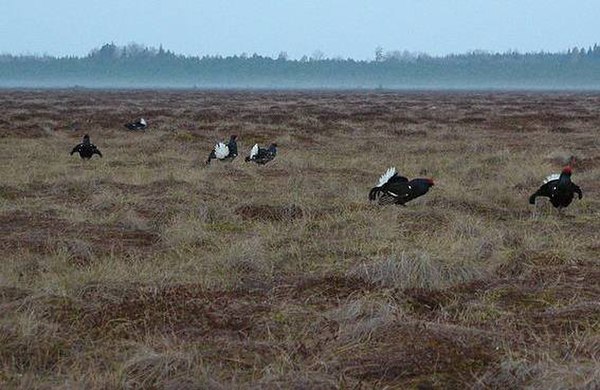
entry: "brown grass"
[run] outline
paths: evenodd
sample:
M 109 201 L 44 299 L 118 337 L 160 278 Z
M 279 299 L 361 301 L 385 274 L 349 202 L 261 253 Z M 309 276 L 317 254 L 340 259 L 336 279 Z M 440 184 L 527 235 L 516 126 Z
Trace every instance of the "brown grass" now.
M 600 96 L 594 94 L 250 92 L 3 91 L 0 95 L 0 255 L 0 388 L 163 388 L 167 389 L 290 388 L 596 388 L 600 386 L 600 307 L 599 236 L 600 150 L 598 142 Z M 366 194 L 388 165 L 411 177 L 432 176 L 437 183 L 429 194 L 402 207 L 369 205 Z M 574 177 L 586 196 L 560 215 L 545 201 L 534 214 L 526 199 L 544 178 L 575 156 Z M 213 143 L 238 133 L 242 155 L 232 163 L 203 164 Z M 278 142 L 278 158 L 264 167 L 244 163 L 243 158 L 253 143 Z M 106 157 L 83 161 L 67 153 L 87 132 Z M 142 114 L 151 124 L 147 133 L 128 133 L 121 124 Z

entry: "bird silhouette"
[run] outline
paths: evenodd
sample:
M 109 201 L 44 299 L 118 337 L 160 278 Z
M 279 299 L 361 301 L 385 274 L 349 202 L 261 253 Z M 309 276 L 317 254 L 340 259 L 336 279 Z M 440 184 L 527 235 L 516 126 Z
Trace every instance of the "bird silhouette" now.
M 576 193 L 581 200 L 583 195 L 579 186 L 571 181 L 572 169 L 570 165 L 563 168 L 560 174 L 553 174 L 548 176 L 538 190 L 529 197 L 529 204 L 535 204 L 537 197 L 548 197 L 553 206 L 560 210 L 570 205 Z
M 227 143 L 223 142 L 217 143 L 209 155 L 206 164 L 209 165 L 214 158 L 221 161 L 232 161 L 236 158 L 238 154 L 237 139 L 237 135 L 232 135 Z
M 82 159 L 90 159 L 94 154 L 98 154 L 102 158 L 102 154 L 100 151 L 95 145 L 90 142 L 90 138 L 88 134 L 84 135 L 82 143 L 78 144 L 71 150 L 70 155 L 73 155 L 74 153 L 78 153 Z
M 377 185 L 370 190 L 369 195 L 369 200 L 373 201 L 378 200 L 378 204 L 398 204 L 402 205 L 418 197 L 425 195 L 434 184 L 433 180 L 429 178 L 417 178 L 409 181 L 406 177 L 398 175 L 395 168 L 391 167 L 381 176 Z
M 252 161 L 258 164 L 263 165 L 271 161 L 276 157 L 277 151 L 277 143 L 273 143 L 267 148 L 261 148 L 256 144 L 251 148 L 250 155 L 245 158 L 245 161 L 248 162 Z
M 127 129 L 132 130 L 144 130 L 146 129 L 148 125 L 145 119 L 144 118 L 140 118 L 140 119 L 134 122 L 131 122 L 124 125 Z

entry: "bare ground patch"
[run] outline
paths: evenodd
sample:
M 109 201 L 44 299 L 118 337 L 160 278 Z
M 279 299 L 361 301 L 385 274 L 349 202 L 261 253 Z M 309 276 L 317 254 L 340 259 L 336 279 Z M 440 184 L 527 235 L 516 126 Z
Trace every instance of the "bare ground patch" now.
M 44 253 L 56 250 L 61 243 L 73 243 L 77 240 L 82 240 L 90 244 L 89 250 L 96 254 L 127 253 L 134 251 L 145 252 L 158 249 L 158 234 L 148 231 L 127 229 L 116 225 L 99 225 L 92 223 L 74 223 L 58 218 L 50 213 L 44 213 L 38 214 L 22 212 L 13 212 L 0 215 L 0 224 L 2 231 L 2 235 L 0 239 L 4 253 L 20 249 L 24 249 Z M 76 251 L 75 246 L 71 250 Z

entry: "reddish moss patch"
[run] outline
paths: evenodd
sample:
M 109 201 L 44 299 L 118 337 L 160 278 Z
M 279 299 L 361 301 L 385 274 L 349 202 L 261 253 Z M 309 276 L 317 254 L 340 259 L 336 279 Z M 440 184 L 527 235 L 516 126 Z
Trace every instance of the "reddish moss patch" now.
M 396 323 L 376 333 L 366 345 L 362 345 L 345 347 L 338 351 L 345 375 L 369 381 L 390 384 L 416 384 L 423 377 L 440 379 L 446 387 L 460 386 L 471 382 L 474 374 L 482 371 L 497 361 L 500 357 L 496 351 L 498 341 L 493 333 L 459 327 L 430 323 Z
M 160 289 L 146 288 L 129 289 L 119 294 L 105 294 L 100 290 L 94 289 L 85 293 L 82 300 L 63 303 L 50 312 L 52 317 L 60 323 L 73 324 L 82 331 L 103 334 L 109 333 L 117 337 L 133 337 L 149 332 L 164 332 L 183 335 L 208 336 L 214 337 L 223 332 L 250 332 L 258 323 L 257 318 L 270 309 L 263 303 L 265 296 L 258 294 L 250 294 L 244 295 L 225 292 L 208 292 L 196 285 L 172 285 Z M 93 301 L 88 298 L 94 297 Z
M 314 299 L 319 298 L 337 298 L 342 299 L 358 292 L 364 292 L 373 290 L 375 286 L 366 283 L 359 278 L 336 275 L 326 275 L 324 276 L 308 277 L 296 283 L 293 290 L 292 295 L 296 297 L 305 296 L 309 296 Z
M 244 205 L 246 206 L 241 206 L 236 209 L 236 214 L 240 215 L 244 219 L 248 220 L 269 221 L 287 221 L 302 218 L 304 214 L 303 210 L 299 206 L 293 205 L 280 206 L 260 205 Z
M 114 252 L 121 253 L 135 251 L 144 251 L 157 249 L 159 238 L 158 234 L 150 231 L 132 230 L 118 226 L 81 223 L 74 223 L 58 218 L 50 213 L 36 213 L 14 212 L 0 215 L 0 243 L 3 251 L 10 251 L 22 249 L 43 253 L 55 250 L 61 242 L 77 240 L 83 240 L 91 245 L 92 253 L 109 253 Z
M 405 301 L 412 309 L 416 313 L 422 315 L 427 315 L 437 311 L 448 304 L 452 299 L 452 295 L 448 292 L 437 290 L 430 290 L 418 288 L 411 288 L 403 291 Z
M 16 287 L 0 287 L 0 303 L 4 303 L 13 301 L 18 300 L 24 298 L 31 293 L 27 290 Z
M 537 326 L 552 330 L 557 333 L 579 331 L 594 330 L 598 331 L 600 324 L 600 302 L 583 302 L 581 303 L 559 308 L 550 308 L 534 316 L 537 321 Z
M 20 198 L 24 196 L 23 191 L 17 188 L 9 186 L 0 185 L 0 198 L 1 198 L 9 200 L 15 200 Z

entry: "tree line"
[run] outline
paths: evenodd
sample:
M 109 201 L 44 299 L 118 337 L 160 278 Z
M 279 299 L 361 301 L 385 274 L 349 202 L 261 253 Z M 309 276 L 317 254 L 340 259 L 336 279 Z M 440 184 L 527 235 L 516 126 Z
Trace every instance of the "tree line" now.
M 121 47 L 110 42 L 82 57 L 70 56 L 61 57 L 47 56 L 0 55 L 0 87 L 113 87 L 240 88 L 313 88 L 447 89 L 512 88 L 525 89 L 600 89 L 600 46 L 596 44 L 587 48 L 574 48 L 558 53 L 541 52 L 529 53 L 510 52 L 490 53 L 480 51 L 442 56 L 433 56 L 405 51 L 385 51 L 381 48 L 376 48 L 373 60 L 356 60 L 349 58 L 329 58 L 320 52 L 297 59 L 289 59 L 284 51 L 274 58 L 260 55 L 207 56 L 189 56 L 176 54 L 162 47 L 156 48 L 133 44 Z

